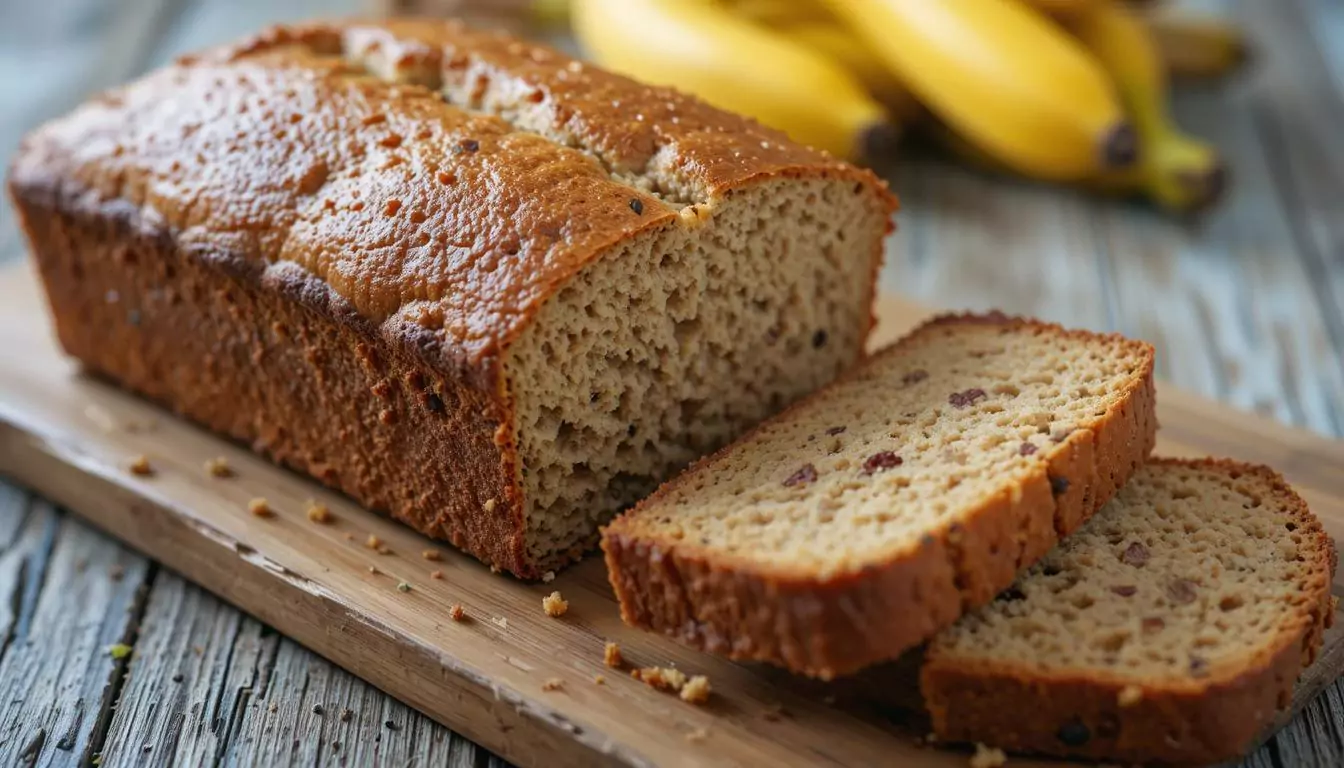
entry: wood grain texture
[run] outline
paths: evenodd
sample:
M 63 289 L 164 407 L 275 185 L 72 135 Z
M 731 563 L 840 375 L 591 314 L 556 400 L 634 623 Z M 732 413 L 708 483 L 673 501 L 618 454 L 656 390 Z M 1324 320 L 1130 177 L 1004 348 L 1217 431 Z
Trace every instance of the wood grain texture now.
M 25 321 L 41 311 L 28 270 L 0 272 L 0 344 L 23 355 L 24 369 L 0 371 L 0 468 L 375 685 L 521 765 L 742 765 L 807 759 L 844 765 L 873 764 L 897 758 L 922 765 L 954 765 L 965 756 L 915 747 L 920 717 L 902 709 L 912 682 L 886 669 L 829 687 L 707 656 L 620 624 L 600 561 L 590 560 L 545 585 L 529 585 L 491 574 L 476 562 L 445 549 L 439 562 L 421 558 L 429 541 L 110 387 L 79 375 L 53 347 L 44 326 Z M 242 762 L 297 754 L 350 736 L 325 735 L 329 708 L 340 701 L 330 668 L 277 648 L 272 661 L 231 665 L 217 691 L 250 690 L 227 710 L 223 758 Z M 1344 535 L 1344 478 L 1329 469 L 1344 465 L 1344 446 L 1165 391 L 1160 394 L 1160 417 L 1177 440 L 1163 446 L 1176 452 L 1206 451 L 1254 461 L 1273 457 L 1301 487 L 1334 536 Z M 185 638 L 201 633 L 169 631 L 146 636 L 135 657 L 174 668 L 185 677 L 177 689 L 163 682 L 163 673 L 133 678 L 112 725 L 109 760 L 195 749 L 181 734 L 199 730 L 205 714 L 190 717 L 193 696 L 183 667 Z M 603 667 L 600 654 L 606 639 L 619 640 L 633 664 L 668 665 L 711 676 L 717 692 L 711 707 L 695 708 Z M 162 589 L 148 607 L 147 624 L 178 626 L 229 620 L 202 601 L 183 601 L 184 590 Z M 405 710 L 360 706 L 360 726 L 385 724 L 371 748 L 391 749 L 412 724 Z M 924 311 L 892 299 L 879 304 L 883 338 L 910 327 Z M 273 667 L 274 679 L 305 680 L 301 694 L 269 703 L 255 668 Z M 540 597 L 560 589 L 572 606 L 561 620 L 544 616 Z M 324 526 L 308 520 L 302 508 L 309 497 L 328 504 L 338 519 Z M 209 476 L 202 463 L 217 455 L 225 456 L 238 474 L 226 480 Z M 1304 696 L 1335 678 L 1338 667 L 1306 676 Z M 142 478 L 127 471 L 130 458 L 147 454 L 155 474 Z M 265 497 L 277 514 L 261 519 L 247 511 L 248 499 Z M 455 623 L 446 614 L 455 602 L 465 606 L 471 621 Z M 381 555 L 365 544 L 371 533 L 392 549 Z M 699 742 L 685 738 L 703 727 L 710 735 Z M 216 670 L 202 648 L 199 666 Z M 234 644 L 221 639 L 212 655 Z M 207 738 L 197 756 L 212 751 Z
M 1202 227 L 1186 229 L 1140 206 L 1093 200 L 1069 192 L 968 172 L 936 158 L 904 157 L 894 182 L 905 203 L 884 274 L 885 287 L 939 306 L 1000 307 L 1078 325 L 1145 335 L 1158 343 L 1163 377 L 1181 387 L 1326 434 L 1344 435 L 1340 296 L 1344 266 L 1338 233 L 1341 207 L 1338 129 L 1344 71 L 1344 7 L 1335 0 L 1292 0 L 1274 4 L 1245 0 L 1180 0 L 1180 4 L 1235 16 L 1246 22 L 1259 51 L 1259 62 L 1244 78 L 1176 93 L 1176 116 L 1188 127 L 1212 137 L 1229 158 L 1234 172 L 1233 195 Z M 102 88 L 183 51 L 235 37 L 272 21 L 351 12 L 355 0 L 50 0 L 5 5 L 0 34 L 0 153 L 7 158 L 22 131 Z M 163 610 L 140 620 L 142 643 L 159 633 L 189 635 L 181 644 L 211 649 L 240 663 L 192 680 L 192 701 L 236 702 L 250 683 L 247 645 L 263 635 L 261 625 L 216 600 L 215 610 L 230 621 L 193 620 L 186 629 L 171 625 L 180 614 Z M 1337 682 L 1246 763 L 1267 768 L 1341 764 L 1344 686 Z M 11 734 L 45 734 L 40 764 L 84 763 L 80 750 L 61 751 L 48 736 L 51 713 L 72 706 L 62 692 L 48 686 L 41 707 L 31 699 L 14 715 L 0 698 L 0 764 L 9 764 Z M 0 664 L 0 689 L 10 692 L 27 684 L 13 675 L 64 663 L 65 643 L 51 640 L 58 625 L 43 625 L 34 634 L 26 666 Z M 85 715 L 80 743 L 114 750 L 119 759 L 104 764 L 140 765 L 141 752 L 116 746 L 158 731 L 97 727 L 97 718 Z M 179 745 L 179 764 L 206 763 L 211 749 L 291 763 L 290 753 L 229 752 L 227 745 L 238 729 L 214 732 L 210 720 L 189 751 Z M 128 669 L 125 702 L 171 688 L 173 665 L 143 663 L 143 653 Z M 0 616 L 33 611 L 50 586 L 37 578 L 11 608 L 12 584 L 4 581 Z M 276 702 L 304 697 L 306 675 L 285 677 L 264 673 L 265 695 Z M 450 732 L 437 724 L 409 733 L 405 755 L 431 754 Z M 0 261 L 23 258 L 8 206 L 0 205 Z M 337 675 L 346 674 L 294 643 L 266 633 L 269 642 Z M 256 634 L 237 629 L 237 648 L 224 650 L 217 626 L 252 626 Z M 151 598 L 175 582 L 162 570 L 147 584 Z M 1267 452 L 1294 461 L 1312 450 L 1298 445 Z M 96 665 L 86 670 L 96 688 L 107 671 Z M 47 547 L 79 526 L 58 525 Z M 391 698 L 362 682 L 367 696 L 382 702 Z M 473 748 L 475 766 L 497 759 Z M 120 718 L 118 727 L 139 725 L 140 719 Z M 101 546 L 121 550 L 113 540 L 99 536 Z M 195 600 L 215 600 L 197 589 Z M 88 569 L 83 578 L 107 577 Z M 361 728 L 361 740 L 378 735 Z

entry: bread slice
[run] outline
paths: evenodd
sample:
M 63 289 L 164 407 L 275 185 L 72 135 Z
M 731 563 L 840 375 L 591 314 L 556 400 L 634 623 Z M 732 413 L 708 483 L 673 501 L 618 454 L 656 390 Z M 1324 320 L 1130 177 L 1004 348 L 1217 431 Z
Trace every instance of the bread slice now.
M 1147 344 L 995 314 L 946 316 L 930 322 L 821 391 L 679 476 L 604 530 L 603 548 L 625 622 L 671 635 L 700 648 L 737 659 L 765 661 L 824 679 L 894 657 L 952 623 L 969 608 L 985 604 L 1110 498 L 1144 460 L 1154 444 L 1153 352 Z
M 1337 558 L 1331 540 L 1301 500 L 1273 470 L 1225 461 L 1161 460 L 1146 465 L 1097 516 L 1021 577 L 1012 589 L 936 638 L 927 652 L 921 683 L 937 734 L 943 739 L 980 741 L 1007 749 L 1130 762 L 1207 763 L 1232 758 L 1249 749 L 1279 709 L 1288 705 L 1299 670 L 1312 661 L 1334 613 L 1330 587 Z

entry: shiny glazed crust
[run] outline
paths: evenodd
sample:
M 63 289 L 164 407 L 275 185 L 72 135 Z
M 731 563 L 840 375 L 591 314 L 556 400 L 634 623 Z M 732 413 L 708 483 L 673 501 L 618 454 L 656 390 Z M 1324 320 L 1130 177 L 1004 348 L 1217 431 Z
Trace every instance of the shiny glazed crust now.
M 28 135 L 10 169 L 9 188 L 46 287 L 60 342 L 83 365 L 436 537 L 446 539 L 492 565 L 530 579 L 543 575 L 525 551 L 513 404 L 501 361 L 542 305 L 586 266 L 633 238 L 681 225 L 688 205 L 712 208 L 732 191 L 774 179 L 842 179 L 891 210 L 895 201 L 876 176 L 789 141 L 781 134 L 667 89 L 652 89 L 503 35 L 474 32 L 450 21 L 405 21 L 278 27 L 238 44 L 196 55 L 91 102 Z M 513 97 L 547 120 L 546 131 L 524 130 L 499 116 L 443 103 L 450 84 L 497 103 Z
M 965 517 L 966 524 L 929 531 L 918 548 L 829 580 L 801 569 L 767 571 L 752 562 L 699 548 L 692 543 L 667 541 L 640 529 L 638 512 L 678 484 L 693 481 L 696 472 L 713 472 L 716 458 L 735 449 L 732 445 L 696 464 L 604 530 L 602 543 L 610 577 L 626 623 L 667 634 L 695 647 L 735 659 L 769 662 L 802 674 L 828 679 L 892 658 L 928 639 L 971 608 L 985 604 L 1011 584 L 1019 569 L 1036 561 L 1107 502 L 1145 460 L 1155 445 L 1156 423 L 1151 347 L 1126 340 L 1142 350 L 1146 363 L 1138 384 L 1102 418 L 1096 430 L 1075 430 L 1056 448 L 1048 466 L 1022 482 L 1007 486 Z M 932 319 L 929 324 L 980 322 L 1029 325 L 1053 334 L 1092 336 L 1053 325 L 991 313 L 984 315 L 948 315 Z M 824 388 L 770 420 L 783 421 L 827 395 Z M 1051 478 L 1068 480 L 1067 489 L 1057 496 L 1052 493 Z M 901 354 L 903 339 L 878 352 L 877 356 Z M 1020 548 L 1001 544 L 1020 540 Z
M 1245 755 L 1273 720 L 1276 713 L 1290 705 L 1294 686 L 1300 672 L 1314 661 L 1326 629 L 1333 624 L 1335 602 L 1330 590 L 1338 556 L 1326 532 L 1301 499 L 1273 469 L 1223 460 L 1163 459 L 1153 461 L 1258 475 L 1271 485 L 1277 502 L 1298 524 L 1298 530 L 1312 541 L 1306 548 L 1319 576 L 1310 586 L 1305 610 L 1292 616 L 1240 668 L 1220 669 L 1204 679 L 1154 680 L 1141 683 L 1142 700 L 1121 708 L 1118 695 L 1133 680 L 1119 680 L 1103 669 L 1046 674 L 1029 667 L 979 662 L 930 651 L 921 670 L 921 689 L 939 739 L 981 742 L 1009 750 L 1134 763 L 1211 764 Z M 1088 736 L 1083 743 L 1065 744 L 1059 737 L 1064 724 L 1083 725 Z

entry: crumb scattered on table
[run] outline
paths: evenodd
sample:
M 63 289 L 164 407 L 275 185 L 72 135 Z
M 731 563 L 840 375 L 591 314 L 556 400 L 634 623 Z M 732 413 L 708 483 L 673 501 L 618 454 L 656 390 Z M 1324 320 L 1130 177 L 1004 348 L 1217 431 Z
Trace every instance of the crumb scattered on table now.
M 268 712 L 273 713 L 278 712 L 278 705 L 274 700 L 268 704 Z
M 687 676 L 679 670 L 669 667 L 645 667 L 631 670 L 631 676 L 658 690 L 680 692 L 687 681 Z
M 567 601 L 562 598 L 560 591 L 554 591 L 543 599 L 541 603 L 546 614 L 551 617 L 559 617 L 563 615 L 567 612 L 569 605 Z
M 248 506 L 248 511 L 254 516 L 262 518 L 268 518 L 273 516 L 274 512 L 265 498 L 258 497 L 249 501 Z
M 341 722 L 348 722 L 352 719 L 353 714 L 352 710 L 348 708 L 344 708 L 341 712 L 339 718 Z
M 217 478 L 228 478 L 233 476 L 234 472 L 225 457 L 215 457 L 204 462 L 204 468 L 208 475 Z
M 397 584 L 397 588 L 399 592 L 407 593 L 411 591 L 412 589 L 411 585 L 408 582 L 402 581 Z
M 1118 693 L 1118 703 L 1121 708 L 1130 707 L 1139 704 L 1143 698 L 1143 689 L 1136 685 L 1127 685 Z
M 370 565 L 367 569 L 370 574 L 376 575 L 380 573 L 379 569 L 376 566 Z
M 141 454 L 132 458 L 128 468 L 131 473 L 138 476 L 152 476 L 155 471 L 146 455 Z
M 497 501 L 492 498 L 487 500 L 484 504 L 484 508 L 486 512 L 493 512 L 497 505 Z
M 594 677 L 594 684 L 599 685 L 605 685 L 606 679 L 604 675 L 599 674 Z
M 704 741 L 708 738 L 709 732 L 707 728 L 703 727 L 700 727 L 686 734 L 685 739 L 689 742 L 696 743 Z
M 328 524 L 334 522 L 334 517 L 327 506 L 310 499 L 307 503 L 306 512 L 308 518 L 311 522 L 322 524 Z
M 443 570 L 435 570 L 430 572 L 430 578 L 435 580 L 439 580 L 443 579 Z
M 607 667 L 614 668 L 620 668 L 624 662 L 619 644 L 615 642 L 609 641 L 605 643 L 604 652 L 604 663 Z
M 552 691 L 560 689 L 563 685 L 563 680 L 559 678 L 550 678 L 543 683 L 542 687 L 543 691 Z
M 696 675 L 687 680 L 681 689 L 679 695 L 682 700 L 694 704 L 702 704 L 708 701 L 712 690 L 708 678 L 702 675 Z
M 370 533 L 366 540 L 365 545 L 367 548 L 376 550 L 382 546 L 382 540 L 376 535 Z
M 422 551 L 422 559 L 429 561 L 438 561 L 442 558 L 441 554 L 438 550 L 429 549 Z
M 449 615 L 452 620 L 458 622 L 464 621 L 466 618 L 466 614 L 465 610 L 461 604 L 455 604 L 450 608 Z
M 975 752 L 971 757 L 969 761 L 970 768 L 999 768 L 1007 763 L 1007 757 L 1003 750 L 998 748 L 992 748 L 977 742 L 975 746 Z
M 377 548 L 378 554 L 383 555 L 389 555 L 393 554 L 393 550 L 386 546 L 381 546 Z
M 541 579 L 543 583 L 550 583 L 555 579 L 555 575 L 554 571 L 547 571 L 543 574 Z
M 508 629 L 508 623 L 507 618 L 503 617 L 492 617 L 490 620 L 502 629 Z

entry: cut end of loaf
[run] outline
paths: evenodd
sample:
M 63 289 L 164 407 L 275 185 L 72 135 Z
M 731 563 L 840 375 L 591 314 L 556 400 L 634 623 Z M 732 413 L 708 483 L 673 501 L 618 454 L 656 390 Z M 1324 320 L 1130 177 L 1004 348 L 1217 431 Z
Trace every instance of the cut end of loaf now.
M 888 218 L 883 201 L 851 180 L 818 178 L 760 183 L 683 213 L 673 224 L 613 250 L 587 268 L 543 307 L 535 322 L 512 347 L 505 368 L 515 402 L 529 556 L 544 570 L 568 562 L 595 543 L 598 528 L 616 512 L 651 493 L 665 478 L 801 396 L 828 382 L 860 356 L 868 325 L 875 264 Z
M 1005 594 L 939 636 L 929 648 L 922 686 L 940 739 L 990 741 L 1009 749 L 1131 762 L 1207 763 L 1235 757 L 1248 748 L 1291 697 L 1297 673 L 1311 661 L 1333 609 L 1329 590 L 1336 557 L 1330 540 L 1301 499 L 1272 470 L 1230 462 L 1157 460 L 1146 465 L 1101 512 L 1019 579 Z
M 829 678 L 897 655 L 1009 586 L 1018 569 L 1035 561 L 1112 495 L 1152 449 L 1155 430 L 1152 396 L 1152 349 L 1144 344 L 995 315 L 949 316 L 929 323 L 834 384 L 684 474 L 607 528 L 602 541 L 625 620 L 732 657 L 772 662 L 803 673 Z M 742 615 L 733 606 L 751 603 L 761 609 Z

